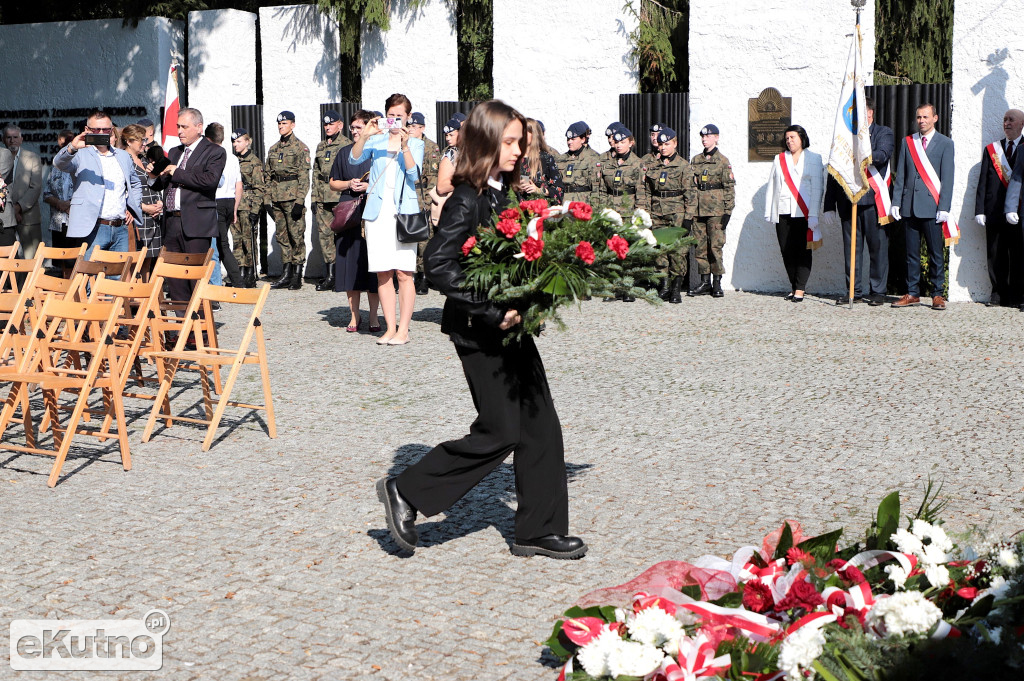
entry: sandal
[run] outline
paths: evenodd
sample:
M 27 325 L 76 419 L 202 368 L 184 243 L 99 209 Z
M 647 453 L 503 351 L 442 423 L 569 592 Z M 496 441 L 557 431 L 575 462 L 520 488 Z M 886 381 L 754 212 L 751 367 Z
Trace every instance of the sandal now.
M 355 325 L 351 325 L 347 326 L 345 330 L 350 333 L 354 333 L 358 331 L 361 325 L 361 319 Z

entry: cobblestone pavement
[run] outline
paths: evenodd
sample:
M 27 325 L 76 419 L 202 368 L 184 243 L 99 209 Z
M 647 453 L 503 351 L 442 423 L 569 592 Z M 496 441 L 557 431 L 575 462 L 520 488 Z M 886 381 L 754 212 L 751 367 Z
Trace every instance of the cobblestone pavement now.
M 339 295 L 314 292 L 308 284 L 301 292 L 274 291 L 265 314 L 279 436 L 270 441 L 261 421 L 232 410 L 211 452 L 201 453 L 202 430 L 178 425 L 140 443 L 148 404 L 129 402 L 134 470 L 122 472 L 113 443 L 100 450 L 84 443 L 55 490 L 45 487 L 50 459 L 0 454 L 0 623 L 16 618 L 130 618 L 161 607 L 171 616 L 162 672 L 92 674 L 88 677 L 138 679 L 553 679 L 556 673 L 541 646 L 558 614 L 587 591 L 627 581 L 656 561 L 730 552 L 793 517 L 814 533 L 845 525 L 858 537 L 882 495 L 896 488 L 915 506 L 928 474 L 945 482 L 950 527 L 959 531 L 977 523 L 1007 533 L 1024 527 L 1020 416 L 1023 313 L 952 303 L 947 311 L 836 306 L 813 296 L 798 306 L 771 295 L 736 293 L 660 306 L 592 301 L 566 315 L 567 332 L 547 331 L 539 342 L 564 428 L 570 477 L 571 527 L 591 545 L 587 557 L 575 563 L 510 556 L 514 492 L 511 468 L 506 463 L 450 511 L 420 523 L 422 546 L 413 557 L 402 556 L 388 536 L 373 486 L 378 477 L 399 470 L 435 443 L 463 435 L 475 414 L 457 357 L 439 329 L 441 296 L 419 297 L 409 346 L 377 347 L 369 335 L 344 333 L 349 316 Z M 249 373 L 238 388 L 243 399 L 258 399 L 258 379 Z M 50 678 L 43 673 L 14 673 L 3 661 L 0 678 Z M 237 331 L 240 315 L 223 313 L 225 338 Z

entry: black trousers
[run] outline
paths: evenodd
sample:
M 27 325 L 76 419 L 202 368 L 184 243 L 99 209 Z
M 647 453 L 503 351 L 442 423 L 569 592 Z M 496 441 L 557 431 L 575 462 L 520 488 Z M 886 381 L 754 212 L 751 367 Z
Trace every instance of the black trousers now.
M 811 272 L 812 262 L 812 251 L 807 248 L 807 237 L 808 221 L 806 217 L 795 217 L 788 215 L 779 215 L 779 221 L 776 226 L 777 236 L 785 268 L 793 291 L 805 290 Z
M 1020 270 L 1024 262 L 1024 236 L 1020 225 L 1009 225 L 1006 221 L 1003 213 L 986 216 L 986 238 L 988 270 L 993 294 L 997 295 L 1004 304 L 1019 304 L 1022 300 L 1022 278 Z
M 229 245 L 228 236 L 229 226 L 234 218 L 234 198 L 230 199 L 217 199 L 218 227 L 217 247 L 220 260 L 226 269 L 232 286 L 240 286 L 242 279 L 238 264 Z
M 903 220 L 906 225 L 907 279 L 908 295 L 916 297 L 920 296 L 921 263 L 920 258 L 920 241 L 923 233 L 927 248 L 929 264 L 929 279 L 931 283 L 931 295 L 944 295 L 945 274 L 944 257 L 944 240 L 941 224 L 937 223 L 933 217 L 920 218 L 916 217 L 908 217 Z
M 165 216 L 165 232 L 163 244 L 168 251 L 183 253 L 204 253 L 211 248 L 211 237 L 189 237 L 183 234 L 181 216 Z M 187 280 L 167 278 L 165 282 L 165 288 L 170 299 L 178 301 L 190 301 L 196 284 L 191 280 Z
M 865 295 L 862 284 L 864 267 L 864 247 L 866 243 L 870 260 L 869 295 L 886 295 L 889 264 L 888 257 L 888 235 L 883 226 L 879 225 L 876 205 L 871 205 L 857 205 L 857 233 L 856 258 L 857 276 L 855 276 L 855 296 L 860 297 Z M 846 279 L 846 292 L 849 292 L 850 271 L 851 215 L 848 211 L 845 215 L 840 215 L 843 236 Z
M 400 494 L 426 516 L 432 516 L 451 507 L 510 454 L 515 451 L 513 463 L 518 507 L 515 519 L 515 539 L 525 541 L 548 535 L 568 533 L 568 498 L 562 434 L 541 359 L 532 338 L 526 337 L 518 347 L 510 346 L 496 352 L 487 352 L 456 346 L 478 414 L 467 435 L 461 439 L 439 444 L 399 475 L 397 483 Z

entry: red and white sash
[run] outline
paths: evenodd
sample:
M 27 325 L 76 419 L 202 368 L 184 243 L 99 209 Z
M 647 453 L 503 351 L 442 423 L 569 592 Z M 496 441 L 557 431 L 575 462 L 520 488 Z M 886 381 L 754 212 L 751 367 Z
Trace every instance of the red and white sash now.
M 806 202 L 800 193 L 798 188 L 792 177 L 788 161 L 785 152 L 778 154 L 783 177 L 791 193 L 804 216 L 810 218 L 809 210 Z M 807 248 L 812 250 L 820 247 L 823 243 L 821 232 L 817 229 L 808 228 L 807 233 Z
M 888 163 L 885 168 L 885 172 L 884 176 L 872 165 L 868 165 L 867 171 L 869 185 L 874 193 L 879 225 L 885 225 L 894 221 L 891 215 L 892 206 L 889 188 L 892 182 L 890 169 Z
M 1002 146 L 999 142 L 993 142 L 986 147 L 988 155 L 1000 180 L 1004 187 L 1008 187 L 1011 174 L 1011 170 L 1005 156 L 1005 152 Z
M 919 175 L 935 202 L 937 207 L 940 205 L 941 181 L 938 175 L 927 156 L 923 146 L 920 132 L 906 138 L 907 146 Z M 950 217 L 943 225 L 943 235 L 947 246 L 958 242 L 960 235 L 960 231 L 954 218 Z

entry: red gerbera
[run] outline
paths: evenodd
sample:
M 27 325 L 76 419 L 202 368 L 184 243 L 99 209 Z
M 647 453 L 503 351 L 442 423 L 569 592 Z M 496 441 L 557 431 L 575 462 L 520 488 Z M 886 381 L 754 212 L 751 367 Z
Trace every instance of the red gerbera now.
M 544 242 L 529 236 L 522 244 L 522 251 L 527 261 L 534 261 L 540 258 L 543 252 Z
M 742 602 L 744 607 L 756 613 L 762 613 L 771 611 L 774 607 L 774 600 L 770 588 L 759 580 L 752 580 L 745 583 Z
M 818 592 L 813 585 L 806 581 L 801 579 L 796 581 L 782 600 L 778 602 L 776 609 L 780 611 L 795 608 L 802 608 L 809 611 L 824 603 L 822 596 Z
M 815 559 L 807 552 L 797 547 L 792 547 L 786 553 L 788 565 L 793 565 L 797 563 L 802 563 L 806 566 L 813 566 L 815 563 Z
M 627 241 L 619 235 L 616 235 L 607 241 L 607 245 L 609 249 L 616 253 L 617 257 L 621 260 L 624 260 L 629 250 L 629 245 Z
M 501 219 L 497 224 L 497 229 L 508 238 L 512 238 L 521 230 L 521 225 L 517 220 L 509 219 Z
M 587 265 L 591 265 L 595 260 L 595 252 L 591 243 L 587 241 L 580 241 L 575 250 L 575 255 Z
M 583 202 L 571 202 L 569 205 L 569 211 L 574 217 L 580 220 L 587 221 L 591 219 L 593 211 L 592 207 L 588 204 Z
M 477 242 L 477 238 L 474 236 L 470 236 L 464 243 L 461 248 L 463 256 L 468 256 L 471 251 L 475 246 Z

